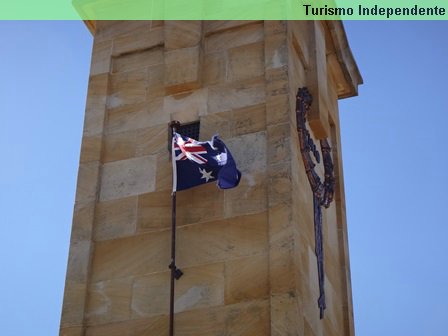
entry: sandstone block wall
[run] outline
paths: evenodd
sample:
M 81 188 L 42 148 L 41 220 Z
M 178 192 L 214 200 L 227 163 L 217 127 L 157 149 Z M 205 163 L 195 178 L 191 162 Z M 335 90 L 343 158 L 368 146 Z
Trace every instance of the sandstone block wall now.
M 167 147 L 167 124 L 171 119 L 183 122 L 200 121 L 201 140 L 207 140 L 218 131 L 232 152 L 243 175 L 239 188 L 221 191 L 213 183 L 178 193 L 177 214 L 178 231 L 177 264 L 186 274 L 176 283 L 175 322 L 176 336 L 353 335 L 353 326 L 337 104 L 338 98 L 351 95 L 360 80 L 347 70 L 352 55 L 339 48 L 345 40 L 341 26 L 318 22 L 245 21 L 113 21 L 97 22 L 94 43 L 70 249 L 60 336 L 155 336 L 168 334 L 169 270 L 171 207 L 171 164 Z M 324 213 L 324 222 L 327 308 L 324 320 L 319 320 L 317 271 L 314 243 L 312 193 L 308 184 L 299 150 L 295 121 L 295 94 L 299 86 L 309 86 L 316 102 L 309 118 L 315 137 L 329 136 L 332 145 L 337 177 L 336 201 Z

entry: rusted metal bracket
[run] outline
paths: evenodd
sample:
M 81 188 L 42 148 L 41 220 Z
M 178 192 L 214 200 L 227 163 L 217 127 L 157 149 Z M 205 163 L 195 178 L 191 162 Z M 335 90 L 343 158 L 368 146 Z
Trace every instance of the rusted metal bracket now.
M 324 269 L 323 237 L 322 224 L 322 206 L 328 208 L 333 200 L 334 194 L 335 179 L 334 174 L 334 167 L 331 154 L 331 148 L 327 139 L 320 140 L 320 145 L 322 154 L 324 169 L 324 180 L 323 184 L 315 170 L 315 166 L 311 154 L 313 155 L 316 162 L 320 164 L 320 155 L 306 126 L 306 120 L 312 101 L 312 97 L 307 88 L 299 88 L 296 98 L 296 110 L 297 130 L 299 139 L 300 149 L 304 164 L 306 173 L 313 193 L 314 215 L 315 245 L 315 252 L 317 259 L 319 290 L 318 306 L 320 311 L 320 318 L 323 318 L 326 306 L 325 299 L 324 280 L 325 276 Z

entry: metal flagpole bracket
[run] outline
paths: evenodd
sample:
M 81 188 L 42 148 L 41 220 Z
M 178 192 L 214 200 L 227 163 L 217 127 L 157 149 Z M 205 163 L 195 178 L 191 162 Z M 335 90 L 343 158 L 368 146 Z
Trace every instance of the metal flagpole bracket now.
M 173 270 L 174 268 L 174 278 L 177 280 L 179 280 L 182 276 L 184 274 L 181 269 L 177 268 L 177 267 L 172 261 L 169 266 L 168 265 L 169 269 Z
M 181 123 L 179 121 L 175 120 L 169 122 L 168 127 L 173 130 L 179 129 L 181 127 Z
M 172 146 L 172 140 L 174 132 L 176 132 L 181 128 L 181 124 L 179 121 L 175 120 L 168 122 L 168 145 L 167 147 L 168 151 L 170 154 L 171 156 Z

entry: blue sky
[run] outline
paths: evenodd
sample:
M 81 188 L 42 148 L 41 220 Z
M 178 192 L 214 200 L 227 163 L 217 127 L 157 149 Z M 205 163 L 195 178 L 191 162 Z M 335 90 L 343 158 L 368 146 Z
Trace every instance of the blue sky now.
M 0 22 L 1 59 L 0 100 L 0 150 L 1 154 L 0 175 L 0 295 L 1 301 L 0 310 L 1 334 L 5 336 L 48 336 L 57 335 L 61 308 L 77 173 L 92 39 L 82 22 Z
M 340 108 L 344 169 L 356 327 L 359 336 L 389 335 L 402 336 L 447 335 L 445 322 L 448 294 L 448 272 L 446 268 L 448 255 L 446 210 L 447 204 L 447 142 L 448 107 L 446 83 L 448 76 L 448 22 L 345 22 L 352 50 L 366 82 L 359 90 L 359 97 L 343 101 Z
M 345 22 L 351 47 L 365 81 L 360 90 L 360 96 L 342 101 L 340 107 L 344 169 L 356 331 L 358 336 L 418 336 L 446 335 L 446 303 L 448 299 L 447 242 L 448 230 L 444 210 L 448 203 L 446 169 L 448 108 L 446 82 L 448 78 L 448 22 L 366 22 Z M 92 39 L 83 22 L 0 22 L 1 57 L 0 106 L 0 148 L 2 155 L 0 170 L 0 291 L 0 318 L 3 336 L 52 336 L 58 332 L 75 190 Z

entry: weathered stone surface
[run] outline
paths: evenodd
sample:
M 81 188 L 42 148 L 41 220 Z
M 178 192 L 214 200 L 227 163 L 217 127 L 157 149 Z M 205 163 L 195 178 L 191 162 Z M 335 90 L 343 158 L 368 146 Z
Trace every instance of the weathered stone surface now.
M 224 218 L 224 210 L 223 203 L 224 195 L 223 191 L 218 189 L 215 183 L 209 183 L 181 192 L 177 196 L 177 220 L 179 225 L 204 222 Z
M 211 139 L 213 135 L 218 134 L 225 141 L 233 136 L 234 130 L 233 131 L 234 120 L 231 116 L 232 112 L 220 112 L 206 115 L 201 117 L 200 124 L 200 140 L 207 141 Z
M 156 156 L 146 156 L 142 157 L 107 163 L 103 165 L 101 182 L 100 201 L 106 201 L 124 197 L 137 195 L 153 191 L 155 190 L 155 180 L 156 160 Z
M 203 335 L 210 336 L 229 335 L 248 336 L 252 335 L 263 336 L 267 336 L 270 334 L 269 329 L 269 315 L 268 310 L 269 304 L 269 300 L 257 300 L 237 304 L 184 312 L 176 315 L 175 333 L 182 335 L 189 336 Z
M 336 54 L 327 55 L 328 76 L 329 76 L 328 80 L 329 98 L 330 98 L 328 102 L 330 106 L 329 108 L 329 112 L 332 113 L 332 108 L 337 107 L 338 101 L 338 97 L 344 96 L 346 94 L 347 90 L 346 82 L 344 80 L 344 73 L 339 65 L 339 61 Z M 336 95 L 336 100 L 332 100 L 332 92 L 333 90 Z M 333 122 L 340 119 L 337 117 L 333 117 Z
M 304 335 L 304 327 L 301 308 L 298 303 L 298 299 L 293 291 L 288 292 L 288 293 L 272 295 L 271 298 L 271 336 L 280 336 L 293 335 L 295 336 Z
M 74 326 L 80 326 L 83 324 L 84 316 L 84 309 L 85 301 L 87 290 L 87 286 L 85 283 L 81 283 L 67 280 L 65 285 L 64 296 L 64 304 L 62 308 L 61 327 L 64 328 Z
M 162 315 L 144 319 L 132 320 L 124 322 L 109 323 L 109 324 L 88 327 L 86 331 L 86 336 L 140 336 L 163 335 L 168 335 L 168 315 Z
M 289 161 L 291 157 L 290 130 L 290 126 L 289 123 L 279 124 L 267 127 L 267 155 L 269 164 L 273 164 L 285 162 Z
M 136 232 L 137 212 L 137 197 L 130 197 L 126 198 L 97 203 L 95 214 L 95 222 L 94 239 L 97 241 L 117 238 L 131 235 Z
M 213 308 L 209 308 L 198 310 L 184 312 L 176 315 L 175 333 L 187 336 L 199 335 L 212 336 L 226 333 L 225 321 L 228 313 L 224 306 Z
M 266 117 L 265 104 L 260 104 L 244 108 L 233 110 L 233 119 L 234 123 L 232 126 L 233 132 L 233 136 L 239 136 L 241 135 L 263 131 L 266 129 Z
M 290 91 L 289 93 L 291 105 L 290 107 L 292 111 L 295 111 L 296 100 L 295 97 L 297 93 L 298 88 L 308 86 L 307 75 L 307 68 L 309 66 L 302 62 L 296 57 L 288 57 L 288 72 Z M 290 45 L 288 49 L 291 49 Z
M 156 191 L 168 190 L 172 190 L 173 183 L 172 172 L 172 162 L 169 155 L 168 151 L 161 151 L 157 156 L 157 160 L 156 183 Z
M 199 116 L 207 114 L 207 107 L 208 89 L 201 89 L 193 91 L 190 92 L 167 96 L 164 99 L 163 105 L 164 109 L 167 113 L 171 115 L 172 120 L 177 120 L 183 123 L 191 122 L 198 120 Z
M 151 318 L 140 320 L 136 320 L 134 323 L 133 332 L 135 336 L 140 336 L 163 335 L 167 335 L 168 333 L 169 319 L 168 315 L 162 315 Z
M 175 313 L 208 307 L 218 306 L 224 304 L 224 264 L 220 263 L 188 268 L 182 268 L 184 274 L 181 281 L 176 282 L 175 309 Z M 168 299 L 170 290 L 169 284 L 170 272 L 164 272 L 143 277 L 139 277 L 134 283 L 133 289 L 132 312 L 134 318 L 148 317 L 167 314 L 169 311 L 169 303 Z
M 324 245 L 324 256 L 325 260 L 328 265 L 325 269 L 326 278 L 327 278 L 333 289 L 334 295 L 334 301 L 340 302 L 342 297 L 344 296 L 344 284 L 343 279 L 339 276 L 341 271 L 341 257 L 340 251 L 333 255 L 330 248 L 326 245 Z M 342 302 L 339 304 L 342 305 Z
M 328 118 L 328 101 L 327 67 L 325 37 L 325 32 L 321 22 L 319 21 L 312 22 L 310 31 L 313 36 L 312 45 L 310 52 L 310 67 L 309 86 L 313 93 L 314 91 L 313 103 L 308 114 L 308 121 L 315 136 L 319 139 L 329 137 L 330 133 L 330 128 Z
M 83 135 L 88 136 L 101 135 L 103 131 L 106 112 L 106 104 L 108 92 L 109 74 L 102 74 L 100 75 L 91 76 L 89 80 L 89 93 L 87 99 Z
M 107 102 L 108 110 L 107 133 L 117 133 L 140 128 L 151 126 L 154 119 L 164 115 L 159 111 L 162 105 L 157 106 L 157 98 L 147 101 L 147 93 L 149 89 L 148 82 L 148 76 L 151 76 L 145 71 L 138 70 L 128 72 L 115 74 L 111 76 L 110 85 L 110 90 Z
M 265 104 L 259 104 L 251 106 L 224 112 L 214 113 L 201 117 L 201 129 L 200 133 L 203 140 L 209 140 L 214 134 L 219 134 L 222 139 L 226 140 L 230 138 L 246 134 L 262 131 L 266 130 L 266 119 Z
M 113 54 L 114 56 L 127 53 L 146 50 L 158 46 L 162 46 L 164 42 L 164 34 L 163 27 L 154 28 L 149 25 L 144 25 L 126 34 L 121 35 L 114 39 L 113 48 Z
M 232 48 L 244 45 L 258 42 L 262 41 L 264 36 L 262 23 L 256 23 L 244 26 L 239 29 L 231 29 L 223 31 L 218 33 L 212 34 L 206 37 L 205 44 L 205 49 L 206 53 L 214 52 Z
M 99 162 L 91 162 L 87 163 L 80 164 L 78 174 L 78 179 L 76 197 L 76 203 L 81 204 L 88 203 L 96 200 L 98 187 L 99 171 Z
M 129 159 L 135 157 L 136 147 L 136 132 L 132 130 L 128 131 L 119 133 L 113 133 L 109 134 L 104 137 L 104 147 L 102 161 L 104 163 L 121 160 Z
M 146 101 L 147 74 L 145 71 L 138 70 L 115 74 L 110 77 L 110 93 L 108 99 L 108 108 L 110 109 L 122 107 L 128 105 L 132 105 L 142 103 Z
M 322 325 L 320 322 L 318 309 L 317 309 L 315 300 L 319 295 L 318 278 L 316 257 L 314 251 L 311 246 L 307 246 L 308 264 L 308 279 L 304 279 L 302 286 L 305 286 L 302 290 L 304 301 L 303 300 L 304 308 L 304 313 L 310 326 L 315 333 L 322 333 Z
M 130 310 L 131 294 L 132 278 L 124 278 L 98 282 L 90 285 L 86 312 L 87 324 L 92 325 L 126 320 L 130 318 Z
M 230 189 L 225 191 L 224 204 L 225 217 L 232 217 L 242 215 L 262 212 L 267 210 L 267 178 L 265 173 L 259 173 L 249 174 L 243 173 L 239 186 L 236 188 Z
M 101 161 L 102 135 L 96 135 L 94 136 L 84 136 L 82 140 L 80 160 L 80 163 L 83 163 L 95 161 Z
M 248 336 L 253 335 L 266 336 L 270 335 L 269 324 L 270 324 L 269 317 L 269 305 L 268 300 L 256 300 L 242 303 L 235 305 L 230 305 L 228 308 L 228 313 L 226 317 L 226 329 L 228 335 L 235 335 Z
M 96 27 L 95 38 L 100 40 L 109 39 L 114 39 L 119 37 L 134 32 L 139 32 L 139 30 L 147 26 L 151 29 L 155 29 L 159 27 L 163 26 L 163 21 L 152 21 L 134 20 L 130 21 L 116 20 L 97 20 L 96 23 Z
M 234 20 L 227 21 L 217 20 L 208 20 L 203 22 L 204 26 L 204 33 L 207 35 L 221 31 L 228 30 L 232 28 L 254 24 L 254 21 Z
M 96 243 L 92 265 L 92 280 L 97 281 L 145 274 L 149 273 L 165 271 L 169 263 L 170 239 L 169 231 L 160 231 L 146 234 L 131 236 L 132 237 L 110 240 Z
M 266 123 L 269 125 L 273 125 L 279 123 L 286 122 L 290 120 L 290 107 L 289 103 L 290 103 L 288 95 L 279 95 L 272 97 L 268 97 L 266 100 Z
M 157 98 L 149 101 L 148 106 L 149 115 L 144 118 L 140 123 L 140 128 L 151 126 L 161 125 L 166 126 L 170 120 L 170 110 L 165 109 L 164 102 L 164 98 Z
M 242 80 L 263 75 L 264 73 L 264 46 L 261 42 L 259 43 L 251 44 L 233 48 L 228 51 L 229 63 L 228 80 L 233 81 Z
M 164 64 L 159 64 L 148 67 L 148 73 L 147 77 L 148 81 L 147 86 L 147 99 L 152 100 L 156 98 L 162 98 L 166 95 L 164 82 L 165 74 L 165 68 Z
M 201 48 L 198 46 L 194 47 L 177 49 L 165 52 L 165 83 L 166 91 L 170 94 L 177 93 L 199 88 L 201 81 Z
M 270 284 L 270 290 L 271 294 L 283 293 L 293 291 L 295 287 L 295 280 L 298 274 L 298 271 L 295 266 L 295 248 L 294 233 L 291 221 L 291 212 L 289 203 L 283 203 L 269 209 L 269 221 L 270 243 L 269 262 Z
M 224 304 L 224 271 L 225 267 L 223 263 L 216 264 L 204 265 L 196 267 L 183 269 L 184 274 L 182 283 L 179 283 L 177 287 L 175 299 L 175 313 L 180 313 L 186 311 L 210 307 L 219 306 Z
M 227 74 L 227 53 L 223 51 L 224 52 L 217 52 L 206 54 L 204 56 L 203 85 L 207 85 L 221 83 L 225 82 Z
M 265 40 L 265 50 L 264 48 L 265 57 L 264 61 L 265 63 L 266 69 L 274 69 L 283 67 L 288 65 L 288 50 L 286 38 L 286 33 L 283 32 L 275 35 L 267 36 Z
M 84 241 L 75 241 L 71 242 L 70 247 L 71 252 L 69 256 L 68 262 L 66 279 L 69 281 L 78 282 L 86 282 L 87 280 L 88 267 L 89 267 L 91 251 L 92 244 L 90 240 Z
M 328 327 L 326 324 L 324 328 L 332 330 L 334 334 L 338 330 L 344 330 L 344 319 L 341 299 L 340 298 L 344 293 L 339 289 L 338 291 L 334 286 L 329 278 L 326 284 L 326 293 L 327 315 L 326 313 Z
M 324 216 L 324 234 L 326 238 L 326 242 L 328 246 L 331 250 L 332 254 L 337 255 L 340 249 L 339 246 L 339 236 L 337 224 L 338 222 L 335 203 L 332 203 L 330 207 L 325 211 Z
M 286 243 L 289 241 L 290 243 L 292 238 L 291 234 L 292 234 L 291 230 L 293 223 L 292 224 L 293 211 L 292 206 L 290 202 L 283 202 L 285 203 L 280 203 L 275 206 L 269 208 L 269 215 L 270 237 L 270 243 L 271 245 L 275 244 L 282 245 L 290 249 L 292 245 Z
M 84 332 L 82 327 L 70 327 L 68 328 L 61 328 L 60 332 L 60 336 L 81 336 L 85 335 L 82 333 Z
M 167 150 L 168 126 L 163 124 L 161 125 L 144 128 L 137 130 L 136 135 L 136 150 L 135 152 L 136 156 L 143 156 L 147 155 L 156 154 Z
M 329 112 L 328 118 L 330 125 L 330 134 L 329 139 L 332 143 L 333 153 L 336 161 L 339 157 L 337 147 L 338 140 L 337 139 L 341 135 L 335 132 L 339 125 L 335 126 L 335 124 L 339 123 L 338 91 L 338 84 L 336 84 L 337 76 L 332 71 L 335 66 L 328 60 L 328 66 L 327 71 L 328 75 L 327 82 L 327 89 L 328 97 L 327 101 L 328 114 Z
M 133 336 L 133 327 L 135 323 L 131 321 L 132 322 L 124 322 L 112 323 L 96 326 L 92 326 L 87 328 L 85 336 Z
M 123 106 L 118 108 L 112 109 L 108 111 L 107 132 L 108 134 L 125 132 L 126 131 L 134 131 L 138 129 L 147 127 L 151 125 L 151 120 L 150 105 L 146 103 L 139 103 L 139 104 Z M 163 112 L 157 111 L 154 105 L 154 113 L 158 115 L 158 116 L 163 114 Z M 169 117 L 166 119 L 169 120 Z
M 270 69 L 266 71 L 266 93 L 268 97 L 272 97 L 282 95 L 287 95 L 289 92 L 288 73 L 286 67 L 281 67 L 274 69 Z
M 292 210 L 294 220 L 294 224 L 298 226 L 299 225 L 301 226 L 300 237 L 306 248 L 307 245 L 314 246 L 314 226 L 313 211 L 313 205 L 312 200 L 308 202 L 300 202 L 301 206 L 300 205 L 301 211 L 297 208 Z M 295 202 L 297 199 L 294 194 L 293 199 Z M 302 267 L 307 267 L 307 264 Z
M 268 203 L 269 206 L 273 206 L 283 202 L 288 202 L 291 198 L 291 165 L 287 162 L 285 163 L 281 163 L 274 165 L 269 166 L 268 189 L 269 198 Z
M 260 78 L 256 78 L 235 84 L 229 84 L 212 86 L 208 90 L 208 113 L 213 113 L 227 111 L 244 107 L 260 104 L 265 102 L 265 94 L 266 96 L 264 79 Z
M 197 265 L 204 263 L 218 262 L 223 260 L 261 254 L 267 251 L 267 217 L 266 213 L 259 213 L 259 214 L 235 217 L 231 219 L 192 225 L 183 227 L 178 230 L 178 243 L 177 247 L 178 255 L 178 261 L 180 265 L 190 266 Z
M 266 36 L 268 36 L 286 32 L 287 28 L 287 21 L 283 20 L 267 20 L 265 21 L 264 22 L 264 31 Z
M 310 37 L 310 26 L 314 23 L 307 21 L 295 21 L 293 24 L 291 21 L 287 21 L 287 27 L 290 32 L 291 46 L 295 54 L 294 56 L 302 63 L 305 68 L 309 67 L 310 52 L 311 46 L 309 41 Z
M 266 132 L 258 132 L 233 138 L 227 141 L 226 142 L 227 146 L 232 149 L 232 154 L 234 157 L 239 170 L 249 179 L 249 185 L 253 179 L 251 176 L 258 173 L 264 173 L 266 170 Z
M 138 198 L 138 231 L 151 231 L 170 228 L 172 217 L 172 201 L 170 189 L 165 191 L 153 192 L 141 195 Z
M 78 206 L 75 206 L 74 210 L 72 226 L 71 237 L 71 242 L 86 240 L 90 240 L 92 236 L 92 230 L 94 222 L 94 212 L 95 204 L 96 203 L 92 202 L 87 204 L 82 204 Z
M 197 45 L 200 43 L 202 35 L 202 26 L 203 22 L 201 21 L 190 20 L 186 21 L 172 20 L 167 20 L 164 25 L 165 43 L 165 48 L 168 50 L 192 47 Z
M 134 319 L 161 315 L 166 315 L 169 311 L 169 300 L 167 300 L 170 294 L 170 272 L 162 272 L 142 277 L 138 277 L 134 282 L 132 290 L 132 300 L 131 304 L 132 316 Z
M 114 58 L 113 57 L 112 70 L 114 73 L 118 72 L 122 72 L 140 69 L 142 70 L 147 67 L 163 63 L 163 51 L 162 46 L 158 48 L 152 48 L 148 50 L 140 51 L 122 55 Z
M 316 335 L 316 333 L 312 328 L 305 315 L 304 322 L 304 335 L 308 336 L 312 336 Z
M 112 45 L 112 40 L 106 40 L 104 41 L 96 41 L 93 45 L 90 73 L 91 76 L 110 72 L 111 63 Z
M 227 261 L 225 268 L 225 303 L 230 304 L 257 299 L 267 298 L 269 294 L 269 283 L 268 270 L 269 260 L 268 255 L 264 254 L 255 256 Z

